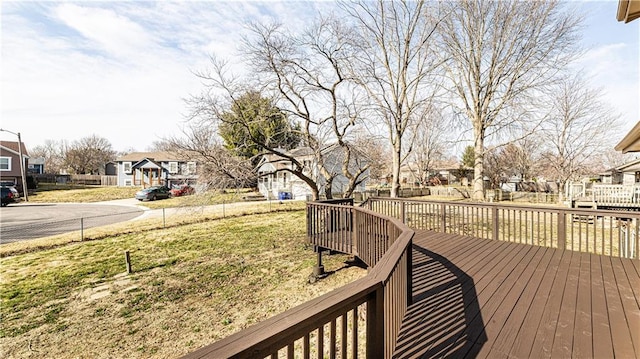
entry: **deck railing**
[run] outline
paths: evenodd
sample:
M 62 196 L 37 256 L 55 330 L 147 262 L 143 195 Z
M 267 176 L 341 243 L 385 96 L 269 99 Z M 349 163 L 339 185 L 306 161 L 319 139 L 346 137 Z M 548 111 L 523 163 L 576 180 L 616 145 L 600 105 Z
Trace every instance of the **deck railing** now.
M 567 185 L 567 197 L 572 200 L 579 201 L 589 201 L 600 206 L 627 207 L 633 208 L 640 207 L 640 184 L 623 185 L 580 183 L 575 183 Z
M 446 233 L 459 234 L 488 239 L 492 239 L 592 253 L 625 258 L 640 258 L 640 249 L 638 245 L 640 212 L 563 208 L 557 207 L 507 206 L 489 203 L 484 204 L 456 202 L 412 200 L 381 198 L 370 198 L 365 206 L 375 212 L 399 219 L 414 229 L 424 229 Z
M 307 203 L 307 224 L 309 243 L 321 249 L 330 249 L 357 256 L 371 268 L 367 276 L 239 332 L 187 355 L 183 358 L 305 358 L 316 357 L 343 358 L 363 356 L 370 358 L 391 358 L 402 320 L 411 299 L 411 251 L 414 232 L 400 221 L 365 209 L 351 206 L 321 203 Z

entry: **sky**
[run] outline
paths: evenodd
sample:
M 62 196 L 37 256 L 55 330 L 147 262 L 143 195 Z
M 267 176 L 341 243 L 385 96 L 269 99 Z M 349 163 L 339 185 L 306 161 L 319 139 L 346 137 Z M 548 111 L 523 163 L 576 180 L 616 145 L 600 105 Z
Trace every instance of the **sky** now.
M 50 140 L 71 142 L 94 135 L 106 138 L 117 152 L 148 150 L 155 141 L 181 134 L 188 110 L 184 100 L 204 88 L 193 72 L 207 69 L 212 54 L 223 57 L 234 57 L 247 21 L 267 22 L 280 21 L 293 28 L 302 28 L 320 10 L 334 6 L 331 1 L 95 1 L 72 2 L 68 1 L 1 1 L 0 6 L 1 33 L 0 74 L 1 87 L 0 128 L 19 133 L 28 149 Z M 571 1 L 585 17 L 583 43 L 588 50 L 575 65 L 594 87 L 603 88 L 603 101 L 620 112 L 622 137 L 613 140 L 612 148 L 640 119 L 640 47 L 640 20 L 625 24 L 616 20 L 617 0 L 601 1 Z M 0 132 L 0 140 L 16 141 L 17 137 L 9 132 Z

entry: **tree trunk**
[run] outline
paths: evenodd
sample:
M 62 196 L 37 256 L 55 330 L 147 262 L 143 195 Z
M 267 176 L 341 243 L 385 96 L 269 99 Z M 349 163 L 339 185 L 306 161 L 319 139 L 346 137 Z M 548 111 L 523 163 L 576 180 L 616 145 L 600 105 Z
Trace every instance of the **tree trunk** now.
M 401 149 L 399 137 L 394 145 L 392 168 L 392 183 L 390 197 L 394 198 L 398 197 L 400 185 L 400 171 L 401 163 L 400 165 L 401 155 Z
M 326 181 L 324 189 L 326 199 L 333 199 L 332 191 L 333 177 L 326 179 Z
M 317 188 L 318 187 L 314 187 L 310 186 L 311 192 L 311 196 L 312 196 L 311 200 L 313 201 L 317 201 L 321 198 L 319 196 L 319 192 Z
M 563 204 L 565 199 L 564 195 L 565 195 L 567 181 L 559 181 L 558 184 L 558 204 Z
M 472 199 L 476 201 L 485 201 L 484 186 L 484 182 L 483 178 L 484 174 L 484 131 L 476 129 L 474 131 L 475 138 L 474 145 L 475 158 L 474 161 L 474 168 L 473 191 Z

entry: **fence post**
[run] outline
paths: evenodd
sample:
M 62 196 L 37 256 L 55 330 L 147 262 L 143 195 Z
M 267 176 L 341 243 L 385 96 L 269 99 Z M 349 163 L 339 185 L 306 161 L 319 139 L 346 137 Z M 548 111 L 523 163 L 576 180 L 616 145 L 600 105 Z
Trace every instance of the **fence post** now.
M 384 334 L 384 324 L 385 320 L 384 315 L 384 286 L 381 285 L 378 289 L 369 296 L 366 309 L 367 315 L 366 332 L 366 358 L 384 358 L 384 345 L 385 341 Z
M 83 217 L 81 217 L 80 220 L 80 224 L 81 230 L 80 228 L 81 236 L 81 241 L 85 240 L 84 239 L 84 235 L 83 232 L 84 228 Z
M 163 217 L 163 228 L 166 228 L 166 221 L 165 208 L 162 209 Z
M 558 248 L 563 250 L 566 249 L 566 214 L 564 210 L 560 210 L 558 213 Z
M 132 273 L 132 270 L 130 258 L 130 253 L 127 249 L 127 251 L 125 251 L 125 258 L 127 273 L 130 274 Z

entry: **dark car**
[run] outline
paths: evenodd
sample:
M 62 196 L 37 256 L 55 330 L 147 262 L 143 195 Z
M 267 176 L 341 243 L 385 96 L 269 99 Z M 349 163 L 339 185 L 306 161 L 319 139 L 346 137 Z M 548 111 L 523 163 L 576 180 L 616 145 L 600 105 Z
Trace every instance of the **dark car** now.
M 189 195 L 195 193 L 195 189 L 192 187 L 188 185 L 184 184 L 185 185 L 176 185 L 172 186 L 171 193 L 171 195 L 175 197 Z
M 1 189 L 1 206 L 6 206 L 11 203 L 16 203 L 20 201 L 21 199 L 17 190 L 13 187 L 6 186 L 2 186 Z
M 152 200 L 171 198 L 171 193 L 169 188 L 165 186 L 152 186 L 139 191 L 135 194 L 135 198 L 141 201 L 145 200 L 154 201 Z

